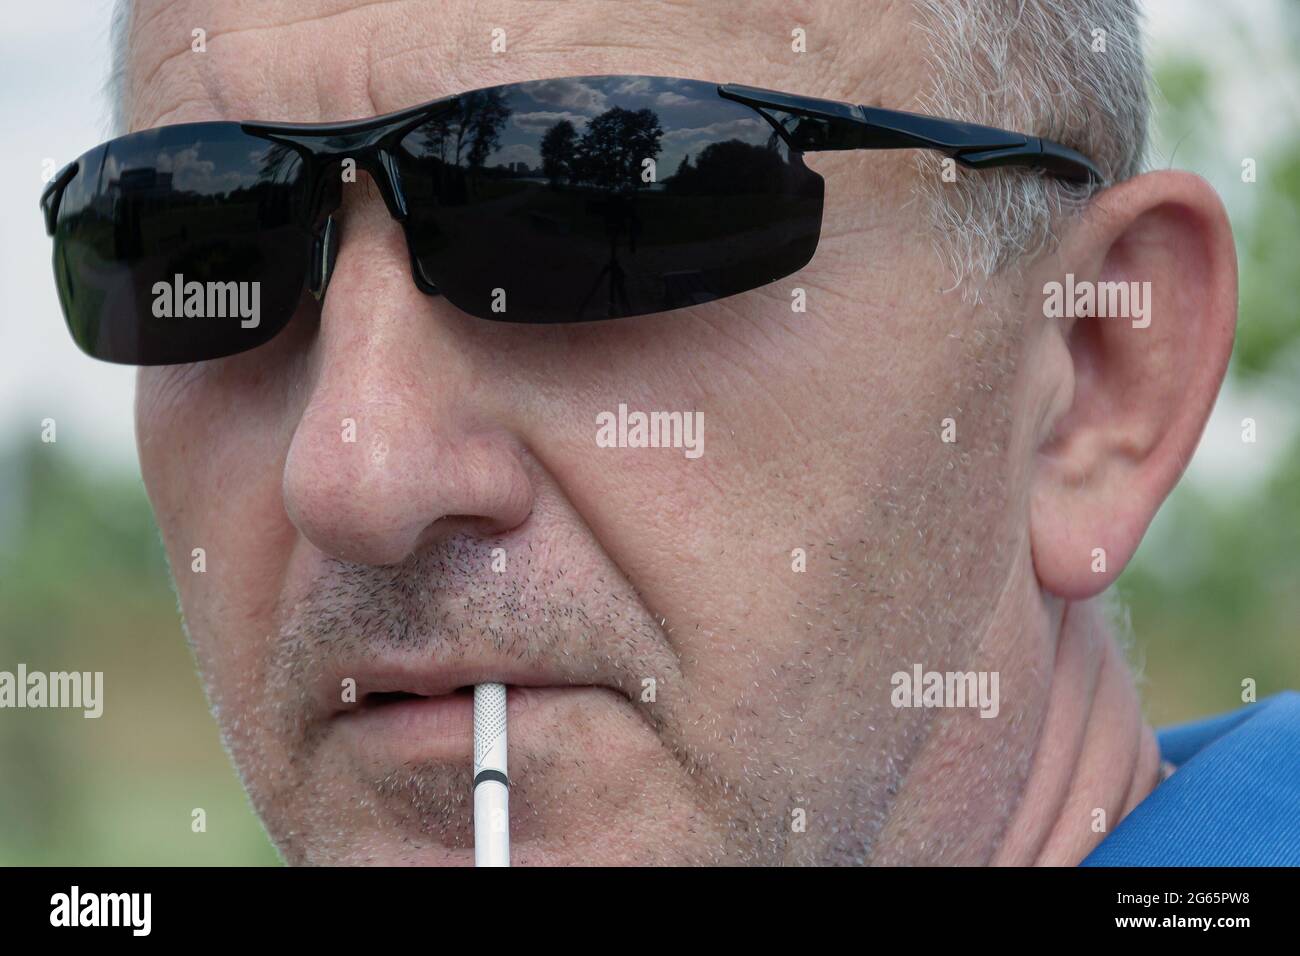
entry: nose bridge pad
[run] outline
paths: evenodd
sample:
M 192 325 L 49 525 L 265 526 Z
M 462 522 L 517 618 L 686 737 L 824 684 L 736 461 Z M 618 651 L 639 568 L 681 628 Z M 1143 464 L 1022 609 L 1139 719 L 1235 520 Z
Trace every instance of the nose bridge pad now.
M 383 174 L 380 190 L 391 216 L 400 223 L 407 218 L 407 206 L 402 184 L 400 172 L 393 154 L 387 148 L 378 151 L 378 164 Z
M 401 173 L 394 153 L 388 148 L 382 148 L 377 151 L 377 170 L 370 171 L 378 183 L 391 216 L 402 225 L 410 259 L 413 281 L 422 292 L 431 295 L 439 295 L 440 291 L 417 257 L 410 231 L 409 209 L 403 187 Z M 377 177 L 376 172 L 383 174 Z
M 312 261 L 311 284 L 311 292 L 318 302 L 323 299 L 336 261 L 338 244 L 338 227 L 332 214 L 327 219 L 324 226 L 315 238 Z
M 429 276 L 421 262 L 412 251 L 410 257 L 413 278 L 418 288 L 427 295 L 440 295 L 441 291 L 433 279 Z M 410 241 L 408 237 L 408 247 Z

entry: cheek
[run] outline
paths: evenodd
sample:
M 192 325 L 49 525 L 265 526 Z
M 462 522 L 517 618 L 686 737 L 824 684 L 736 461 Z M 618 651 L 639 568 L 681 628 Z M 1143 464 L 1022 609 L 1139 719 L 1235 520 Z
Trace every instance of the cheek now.
M 143 480 L 174 568 L 180 572 L 182 544 L 194 537 L 204 510 L 195 506 L 200 499 L 195 498 L 203 476 L 211 472 L 208 460 L 210 454 L 209 425 L 201 381 L 202 371 L 197 365 L 145 369 L 138 371 L 135 410 L 137 444 Z M 177 573 L 178 586 L 184 579 Z
M 244 390 L 223 379 L 218 364 L 210 367 L 183 367 L 141 370 L 137 379 L 136 428 L 142 475 L 164 541 L 189 631 L 208 671 L 211 663 L 243 669 L 251 663 L 239 649 L 270 630 L 276 597 L 292 548 L 293 536 L 281 503 L 280 485 L 284 456 L 276 414 L 258 406 L 258 389 Z M 215 641 L 222 642 L 222 656 L 214 658 L 204 652 Z

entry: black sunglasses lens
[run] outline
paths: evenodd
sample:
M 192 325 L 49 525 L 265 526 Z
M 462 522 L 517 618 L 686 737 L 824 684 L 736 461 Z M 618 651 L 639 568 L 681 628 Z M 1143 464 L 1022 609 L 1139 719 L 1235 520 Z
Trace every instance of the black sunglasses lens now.
M 60 200 L 54 247 L 56 282 L 70 330 L 81 350 L 106 361 L 140 365 L 177 364 L 221 357 L 261 345 L 282 329 L 295 311 L 308 275 L 313 239 L 307 220 L 308 179 L 301 157 L 291 148 L 246 133 L 234 123 L 209 123 L 169 127 L 136 133 L 107 143 L 83 156 Z
M 457 307 L 482 318 L 521 322 L 573 322 L 652 313 L 698 304 L 757 288 L 799 270 L 817 249 L 824 185 L 756 110 L 719 96 L 715 83 L 628 76 L 547 80 L 505 86 L 463 95 L 404 137 L 397 154 L 409 215 L 405 227 L 416 266 Z

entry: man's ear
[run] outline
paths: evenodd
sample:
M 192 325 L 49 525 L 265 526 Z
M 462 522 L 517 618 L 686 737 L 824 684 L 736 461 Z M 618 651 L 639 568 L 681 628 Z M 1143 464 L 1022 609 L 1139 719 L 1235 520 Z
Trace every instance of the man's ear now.
M 1105 190 L 1079 216 L 1057 252 L 1040 265 L 1030 295 L 1044 303 L 1045 334 L 1032 350 L 1059 370 L 1039 434 L 1031 496 L 1030 532 L 1035 572 L 1045 591 L 1071 601 L 1090 597 L 1107 588 L 1131 558 L 1153 516 L 1189 461 L 1216 399 L 1230 355 L 1237 314 L 1237 266 L 1230 225 L 1218 196 L 1203 179 L 1186 173 L 1163 171 L 1146 174 Z

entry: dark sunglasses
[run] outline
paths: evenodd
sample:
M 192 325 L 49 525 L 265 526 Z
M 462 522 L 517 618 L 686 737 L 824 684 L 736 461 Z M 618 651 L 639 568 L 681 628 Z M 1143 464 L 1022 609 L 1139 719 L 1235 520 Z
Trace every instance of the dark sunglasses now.
M 648 76 L 594 76 L 524 82 L 464 93 L 389 115 L 341 124 L 209 122 L 168 126 L 129 134 L 96 147 L 60 171 L 41 196 L 61 306 L 76 344 L 94 358 L 134 365 L 190 363 L 235 354 L 266 343 L 289 323 L 305 290 L 323 297 L 338 247 L 337 212 L 345 173 L 361 169 L 374 179 L 390 213 L 403 225 L 415 284 L 479 319 L 526 323 L 580 322 L 669 311 L 752 290 L 789 275 L 808 263 L 817 247 L 823 207 L 823 178 L 803 165 L 802 153 L 821 150 L 919 148 L 938 150 L 969 169 L 1027 166 L 1075 184 L 1101 182 L 1099 170 L 1081 154 L 1046 139 L 968 123 L 733 85 Z

